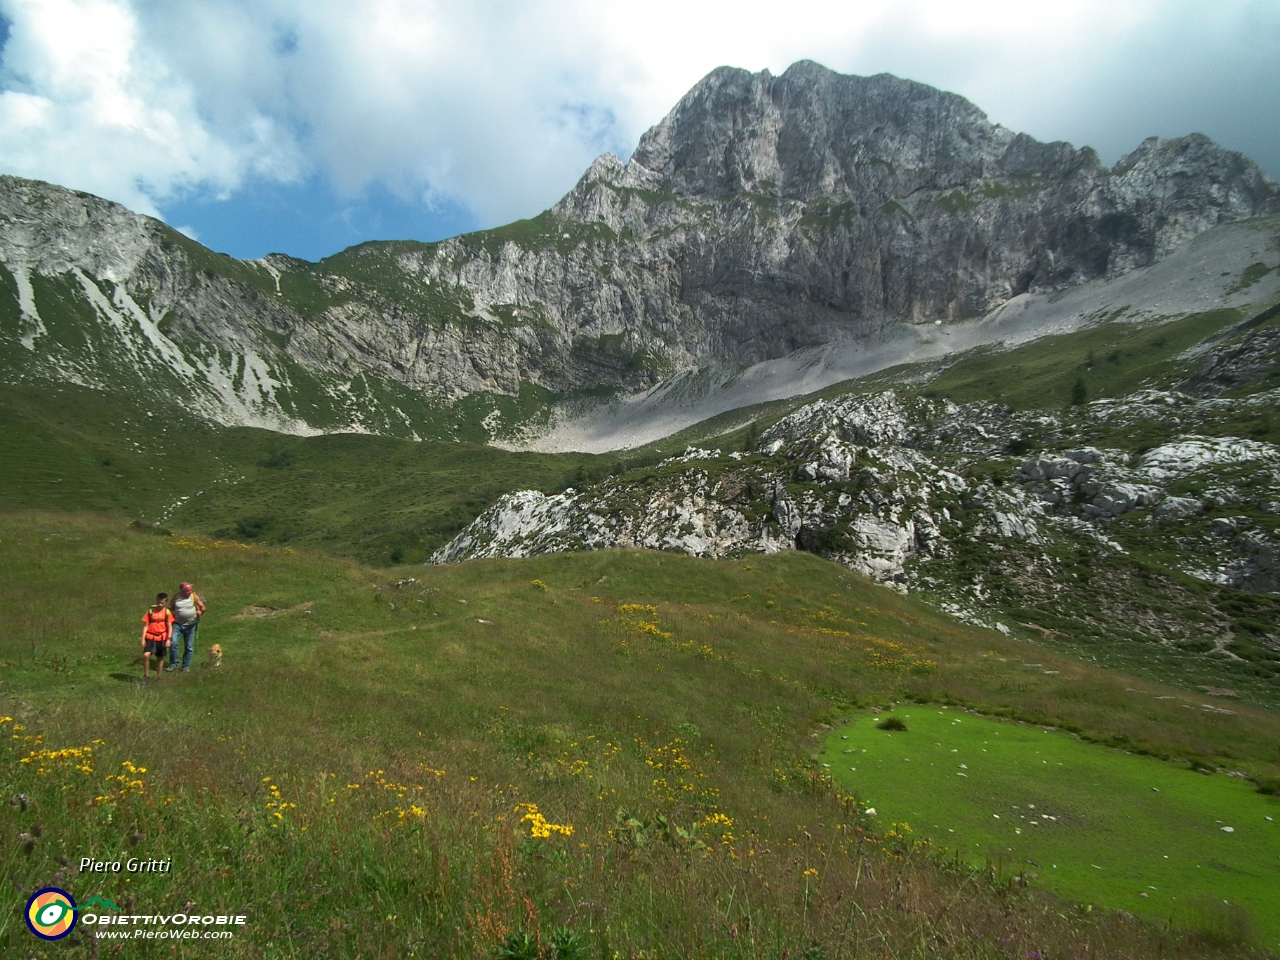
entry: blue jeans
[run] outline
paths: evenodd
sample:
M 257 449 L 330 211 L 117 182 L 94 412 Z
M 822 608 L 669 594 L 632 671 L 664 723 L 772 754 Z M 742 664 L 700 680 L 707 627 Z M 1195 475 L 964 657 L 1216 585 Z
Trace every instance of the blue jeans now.
M 178 664 L 179 642 L 181 637 L 185 643 L 182 659 L 182 666 L 184 670 L 189 668 L 193 656 L 195 636 L 198 626 L 198 620 L 188 624 L 174 623 L 169 654 L 169 665 L 171 669 L 176 668 Z

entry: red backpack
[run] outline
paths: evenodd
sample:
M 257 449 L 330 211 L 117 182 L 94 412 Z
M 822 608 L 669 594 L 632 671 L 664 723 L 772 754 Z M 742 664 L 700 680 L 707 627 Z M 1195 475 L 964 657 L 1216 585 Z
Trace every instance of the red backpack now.
M 158 611 L 149 609 L 142 619 L 146 626 L 147 639 L 156 641 L 169 639 L 171 631 L 172 613 L 165 607 Z

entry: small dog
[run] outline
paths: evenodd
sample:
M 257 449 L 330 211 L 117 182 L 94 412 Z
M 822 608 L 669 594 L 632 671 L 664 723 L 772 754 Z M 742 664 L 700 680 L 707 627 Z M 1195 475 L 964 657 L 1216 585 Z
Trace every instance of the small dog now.
M 220 667 L 222 660 L 222 649 L 220 644 L 215 643 L 209 648 L 210 666 L 215 667 Z

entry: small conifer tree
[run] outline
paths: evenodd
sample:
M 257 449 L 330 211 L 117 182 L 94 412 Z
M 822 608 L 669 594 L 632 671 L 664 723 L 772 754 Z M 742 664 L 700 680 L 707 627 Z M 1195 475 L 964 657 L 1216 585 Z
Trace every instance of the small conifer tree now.
M 1071 403 L 1075 406 L 1080 406 L 1084 404 L 1087 398 L 1088 393 L 1087 386 L 1083 377 L 1079 377 L 1074 383 L 1071 390 Z

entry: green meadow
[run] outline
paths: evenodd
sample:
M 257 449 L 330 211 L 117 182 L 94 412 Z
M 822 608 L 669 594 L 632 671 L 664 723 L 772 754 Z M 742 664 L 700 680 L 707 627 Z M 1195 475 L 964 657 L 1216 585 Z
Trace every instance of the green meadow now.
M 924 733 L 916 713 L 973 720 L 965 710 L 1076 731 L 1100 757 L 1144 753 L 1170 784 L 1180 777 L 1270 803 L 1248 787 L 1280 773 L 1280 718 L 1237 704 L 1234 714 L 1203 712 L 1199 698 L 969 627 L 806 553 L 716 563 L 656 552 L 616 551 L 432 567 L 380 568 L 299 548 L 151 531 L 99 516 L 13 510 L 0 516 L 0 709 L 9 749 L 0 756 L 2 865 L 16 909 L 41 885 L 60 886 L 82 901 L 99 895 L 129 911 L 246 915 L 232 941 L 182 943 L 176 955 L 232 957 L 1075 957 L 1232 957 L 1261 955 L 1270 921 L 1225 885 L 1226 905 L 1205 902 L 1186 914 L 1134 916 L 1130 893 L 1101 881 L 1081 894 L 1014 860 L 958 853 L 950 838 L 892 828 L 894 799 L 881 785 L 848 784 L 822 766 L 823 737 L 849 721 L 864 734 L 869 711 L 898 703 L 912 729 L 888 744 Z M 138 621 L 152 594 L 190 578 L 209 603 L 192 672 L 142 685 Z M 72 944 L 38 942 L 12 909 L 0 921 L 0 956 L 117 955 L 79 929 Z M 172 858 L 172 874 L 80 874 L 79 859 Z M 175 956 L 173 944 L 139 940 L 127 956 Z M 1103 779 L 1095 803 L 1111 804 L 1130 781 Z M 1169 869 L 1192 871 L 1190 839 Z M 1244 778 L 1186 772 L 1192 767 L 1246 773 Z M 969 831 L 958 811 L 939 828 Z M 225 651 L 220 668 L 207 661 L 212 642 Z M 1256 845 L 1243 817 L 1234 838 Z M 1009 804 L 1038 803 L 1024 788 Z
M 863 715 L 828 738 L 823 757 L 838 782 L 876 808 L 879 819 L 956 850 L 970 863 L 992 862 L 1034 877 L 1034 882 L 1080 903 L 1113 905 L 1151 919 L 1185 923 L 1208 904 L 1236 907 L 1242 928 L 1252 921 L 1259 939 L 1276 950 L 1280 943 L 1280 798 L 1261 794 L 1237 777 L 1209 776 L 1162 761 L 1088 743 L 1061 730 L 979 716 L 956 708 L 902 705 L 891 713 Z M 879 725 L 892 716 L 901 719 L 907 730 L 881 729 Z

